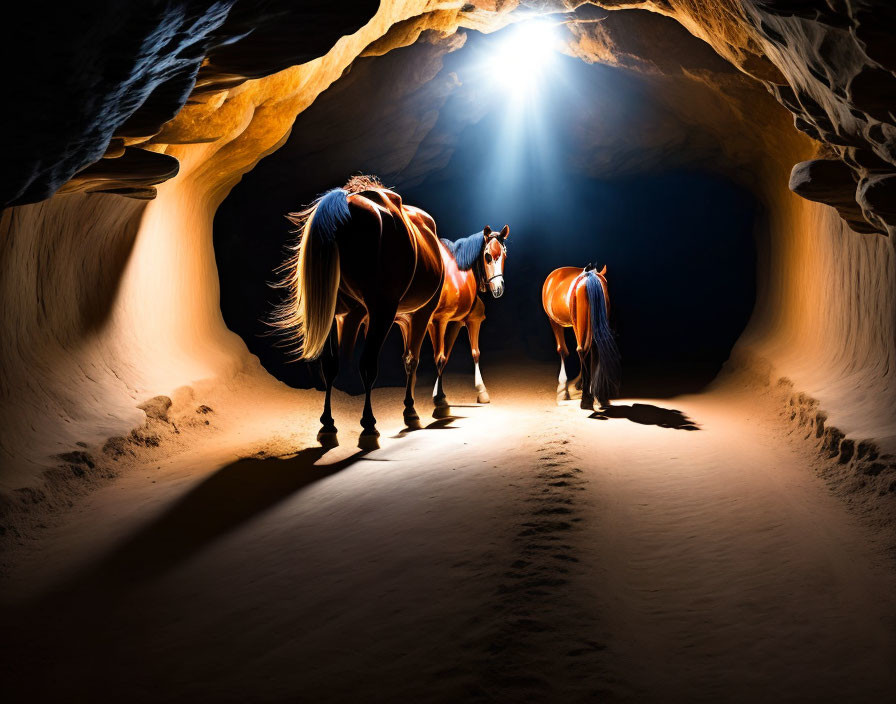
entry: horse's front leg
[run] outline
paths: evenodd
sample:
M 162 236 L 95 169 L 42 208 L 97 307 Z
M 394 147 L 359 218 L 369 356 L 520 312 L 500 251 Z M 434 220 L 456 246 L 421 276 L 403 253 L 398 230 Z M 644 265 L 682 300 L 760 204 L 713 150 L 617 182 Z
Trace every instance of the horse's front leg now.
M 466 322 L 471 348 L 472 357 L 474 364 L 474 387 L 477 392 L 477 402 L 485 404 L 490 402 L 490 398 L 487 390 L 482 378 L 479 362 L 480 358 L 479 335 L 481 325 L 485 318 L 483 301 L 477 297 L 473 310 Z
M 372 412 L 371 393 L 378 374 L 378 362 L 381 349 L 395 316 L 394 309 L 391 313 L 371 312 L 369 316 L 368 328 L 360 363 L 360 370 L 365 392 L 365 400 L 361 423 L 363 429 L 359 441 L 359 448 L 364 449 L 377 449 L 379 445 L 378 439 L 379 433 L 376 429 L 376 420 Z
M 565 367 L 565 359 L 568 355 L 568 350 L 566 346 L 564 328 L 553 320 L 549 318 L 549 320 L 556 343 L 556 347 L 560 360 L 560 369 L 558 377 L 557 397 L 557 401 L 570 400 L 567 375 Z
M 320 359 L 321 371 L 325 384 L 325 396 L 324 409 L 320 419 L 322 426 L 317 436 L 317 440 L 322 446 L 329 447 L 337 445 L 337 431 L 331 411 L 331 396 L 333 384 L 339 370 L 339 352 L 338 335 L 339 325 L 335 318 L 330 333 Z

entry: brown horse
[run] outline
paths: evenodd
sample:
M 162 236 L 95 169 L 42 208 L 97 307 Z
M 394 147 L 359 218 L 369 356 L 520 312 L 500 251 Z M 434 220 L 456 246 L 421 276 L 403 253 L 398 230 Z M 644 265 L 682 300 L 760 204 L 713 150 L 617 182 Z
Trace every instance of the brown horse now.
M 465 326 L 468 332 L 474 364 L 474 385 L 479 403 L 488 403 L 490 399 L 482 379 L 479 363 L 479 329 L 485 317 L 484 306 L 476 291 L 490 291 L 496 299 L 504 292 L 504 268 L 507 253 L 506 240 L 509 235 L 509 226 L 505 225 L 499 233 L 494 233 L 488 225 L 481 232 L 453 242 L 445 239 L 439 241 L 445 272 L 445 278 L 438 304 L 428 327 L 437 369 L 437 377 L 433 392 L 434 418 L 445 417 L 451 412 L 442 384 L 443 372 L 460 329 Z
M 610 405 L 610 397 L 618 394 L 620 371 L 619 351 L 609 324 L 609 298 L 605 267 L 598 273 L 590 263 L 584 270 L 573 267 L 557 268 L 547 278 L 542 289 L 542 302 L 556 340 L 560 363 L 558 399 L 570 399 L 564 362 L 568 352 L 564 336 L 564 328 L 573 327 L 582 371 L 582 387 L 581 408 L 593 409 L 595 396 L 603 407 Z
M 337 430 L 331 412 L 331 391 L 339 366 L 340 334 L 356 320 L 367 320 L 367 334 L 359 366 L 365 392 L 360 447 L 378 447 L 376 424 L 371 405 L 371 391 L 377 375 L 379 355 L 387 333 L 398 316 L 401 322 L 405 345 L 404 361 L 407 378 L 404 417 L 407 424 L 418 423 L 413 394 L 420 349 L 430 318 L 438 303 L 444 277 L 444 265 L 432 218 L 415 208 L 412 214 L 398 195 L 372 177 L 354 177 L 344 187 L 330 190 L 304 211 L 288 215 L 302 233 L 294 254 L 283 266 L 288 296 L 273 322 L 292 337 L 299 359 L 311 360 L 320 357 L 326 392 L 318 439 L 324 444 L 334 444 Z
M 445 239 L 440 240 L 440 252 L 445 271 L 445 276 L 437 307 L 433 313 L 428 327 L 437 369 L 437 378 L 433 392 L 434 409 L 433 416 L 439 418 L 447 416 L 450 410 L 442 385 L 442 375 L 460 329 L 467 327 L 474 364 L 474 385 L 479 403 L 488 403 L 490 399 L 482 378 L 479 363 L 479 330 L 485 317 L 484 306 L 476 291 L 490 291 L 496 299 L 504 292 L 503 270 L 506 259 L 506 239 L 509 235 L 509 226 L 505 226 L 498 234 L 486 226 L 481 232 L 453 242 Z M 355 315 L 350 314 L 341 319 L 341 358 L 351 360 L 355 342 L 362 326 L 366 324 L 365 312 L 360 308 Z M 404 206 L 410 218 L 419 228 L 435 233 L 435 224 L 427 213 L 412 206 Z M 407 340 L 411 322 L 409 316 L 400 314 L 396 320 Z

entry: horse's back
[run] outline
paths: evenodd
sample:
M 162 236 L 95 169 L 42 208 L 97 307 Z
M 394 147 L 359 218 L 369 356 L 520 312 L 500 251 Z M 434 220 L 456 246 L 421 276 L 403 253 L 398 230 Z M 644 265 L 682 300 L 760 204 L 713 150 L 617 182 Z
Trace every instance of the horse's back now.
M 459 268 L 457 262 L 444 243 L 438 241 L 440 253 L 444 267 L 445 275 L 438 305 L 433 315 L 433 320 L 454 321 L 464 321 L 472 311 L 477 300 L 477 288 L 475 276 L 472 270 L 464 271 Z
M 398 194 L 387 189 L 372 189 L 349 195 L 349 204 L 355 236 L 340 247 L 343 273 L 349 294 L 365 303 L 369 308 L 372 298 L 379 297 L 397 305 L 399 313 L 413 312 L 423 306 L 439 293 L 443 274 L 443 267 L 434 222 L 427 214 L 428 222 L 420 216 L 423 211 L 405 206 Z
M 542 291 L 542 300 L 544 309 L 547 315 L 557 323 L 563 326 L 572 326 L 573 322 L 570 306 L 572 287 L 578 277 L 582 272 L 582 268 L 572 267 L 560 267 L 549 274 L 544 283 Z

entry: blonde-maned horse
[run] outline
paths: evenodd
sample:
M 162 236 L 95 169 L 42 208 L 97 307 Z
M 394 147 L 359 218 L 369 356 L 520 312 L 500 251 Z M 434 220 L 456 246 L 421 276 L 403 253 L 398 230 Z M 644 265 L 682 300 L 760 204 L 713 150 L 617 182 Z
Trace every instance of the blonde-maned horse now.
M 326 390 L 319 440 L 322 444 L 334 444 L 337 431 L 331 411 L 331 389 L 338 372 L 340 337 L 348 320 L 367 320 L 367 332 L 359 368 L 366 393 L 359 446 L 366 448 L 378 447 L 376 424 L 371 405 L 371 391 L 377 376 L 379 355 L 388 331 L 399 317 L 405 344 L 404 363 L 407 378 L 404 417 L 409 426 L 419 422 L 413 395 L 421 344 L 440 298 L 445 269 L 433 219 L 418 209 L 409 210 L 397 193 L 383 187 L 376 177 L 353 177 L 344 187 L 330 190 L 303 211 L 287 216 L 302 232 L 294 254 L 282 267 L 287 295 L 273 322 L 290 336 L 300 359 L 311 360 L 320 358 Z
M 557 394 L 559 400 L 570 399 L 564 360 L 569 355 L 564 336 L 564 328 L 573 327 L 582 371 L 582 386 L 581 409 L 593 409 L 595 397 L 602 406 L 609 406 L 611 397 L 618 395 L 620 375 L 620 357 L 613 333 L 609 325 L 609 297 L 605 266 L 599 273 L 590 263 L 584 270 L 576 267 L 562 267 L 552 271 L 543 284 L 542 302 L 556 340 L 560 363 Z

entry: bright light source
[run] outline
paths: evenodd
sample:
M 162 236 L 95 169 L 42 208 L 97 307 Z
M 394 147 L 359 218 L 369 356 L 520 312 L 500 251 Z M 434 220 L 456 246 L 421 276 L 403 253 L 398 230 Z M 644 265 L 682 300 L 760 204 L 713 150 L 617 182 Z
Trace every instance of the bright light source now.
M 490 51 L 488 71 L 496 83 L 509 92 L 516 95 L 530 93 L 549 70 L 553 62 L 557 39 L 554 24 L 543 20 L 532 20 L 515 25 L 507 30 L 508 36 L 502 40 L 498 47 Z

